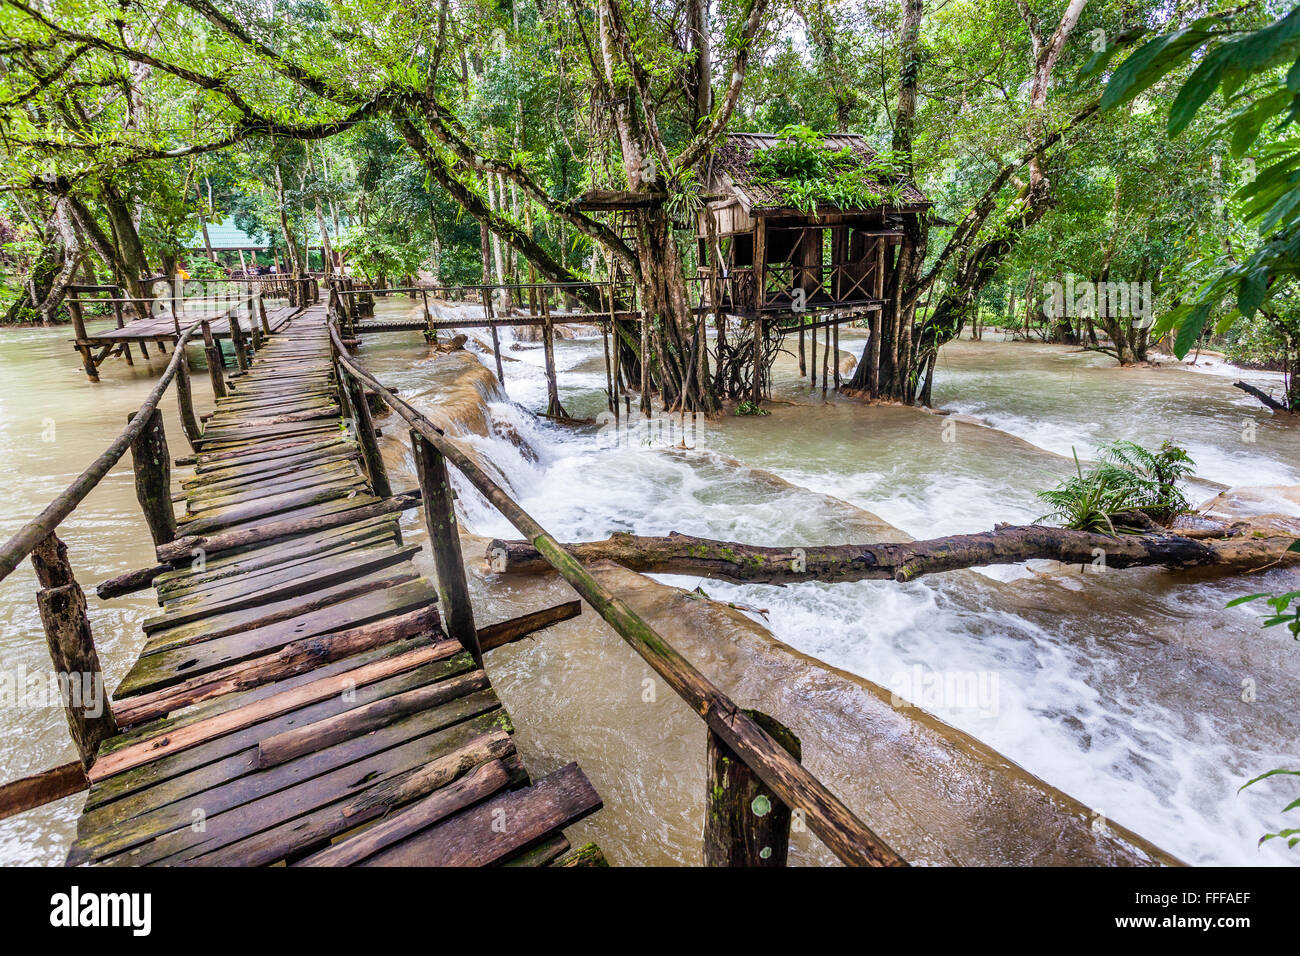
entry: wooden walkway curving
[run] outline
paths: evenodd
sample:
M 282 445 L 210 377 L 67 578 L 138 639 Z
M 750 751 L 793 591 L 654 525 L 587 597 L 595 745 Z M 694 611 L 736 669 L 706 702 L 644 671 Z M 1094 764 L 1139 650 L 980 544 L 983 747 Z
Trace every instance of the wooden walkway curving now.
M 600 808 L 600 799 L 575 763 L 532 783 L 514 747 L 511 724 L 481 665 L 442 629 L 435 590 L 418 572 L 398 529 L 399 512 L 379 515 L 353 438 L 340 428 L 340 405 L 323 305 L 296 314 L 260 352 L 207 423 L 194 462 L 195 474 L 181 482 L 187 511 L 177 530 L 183 536 L 263 529 L 275 522 L 359 513 L 356 521 L 208 554 L 154 579 L 162 612 L 144 622 L 147 644 L 113 697 L 120 733 L 103 743 L 88 773 L 91 786 L 68 862 L 119 865 L 178 864 L 423 865 L 544 864 L 574 860 L 561 828 Z

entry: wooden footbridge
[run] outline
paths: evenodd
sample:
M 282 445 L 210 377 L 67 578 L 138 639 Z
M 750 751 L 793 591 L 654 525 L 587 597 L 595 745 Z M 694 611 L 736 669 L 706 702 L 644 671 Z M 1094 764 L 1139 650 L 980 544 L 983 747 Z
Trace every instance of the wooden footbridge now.
M 30 555 L 41 585 L 37 599 L 55 669 L 70 692 L 63 703 L 80 760 L 0 787 L 0 818 L 87 789 L 69 862 L 114 865 L 580 865 L 602 861 L 596 846 L 572 848 L 562 830 L 601 807 L 600 798 L 576 763 L 534 780 L 514 747 L 511 722 L 492 688 L 484 653 L 581 612 L 577 601 L 480 628 L 470 602 L 448 475 L 448 462 L 509 519 L 586 601 L 708 724 L 710 777 L 704 858 L 712 864 L 782 865 L 793 808 L 846 863 L 901 866 L 902 860 L 799 763 L 797 739 L 771 718 L 742 710 L 589 573 L 428 419 L 373 378 L 353 357 L 321 304 L 298 308 L 244 356 L 228 376 L 205 340 L 217 408 L 201 428 L 194 414 L 187 348 L 200 323 L 180 331 L 167 369 L 126 428 L 68 489 L 0 549 L 0 579 Z M 159 563 L 99 585 L 101 599 L 153 587 L 161 610 L 143 622 L 144 648 L 106 707 L 86 599 L 55 529 L 130 448 L 138 495 Z M 386 405 L 409 427 L 420 487 L 394 493 L 376 439 L 371 405 Z M 401 512 L 422 507 L 437 579 L 436 588 L 422 577 L 398 526 Z M 173 383 L 192 455 L 172 459 L 157 404 Z M 193 469 L 173 493 L 172 464 Z M 777 812 L 755 814 L 761 794 Z

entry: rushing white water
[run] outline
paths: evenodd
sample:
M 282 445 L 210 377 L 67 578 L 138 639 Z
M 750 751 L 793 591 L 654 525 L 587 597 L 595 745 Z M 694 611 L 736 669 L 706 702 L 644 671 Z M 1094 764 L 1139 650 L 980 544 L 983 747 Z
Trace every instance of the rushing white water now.
M 1277 841 L 1257 850 L 1257 837 L 1280 824 L 1278 811 L 1290 798 L 1283 786 L 1235 793 L 1246 778 L 1290 761 L 1300 652 L 1279 629 L 1261 630 L 1251 608 L 1223 609 L 1229 599 L 1244 591 L 1294 587 L 1290 572 L 1275 572 L 1251 581 L 1207 581 L 1144 570 L 1097 575 L 1068 573 L 1001 583 L 968 571 L 902 585 L 887 582 L 769 587 L 662 577 L 667 582 L 763 610 L 758 618 L 785 643 L 882 684 L 993 746 L 1027 769 L 1188 861 L 1245 864 L 1293 862 Z M 874 512 L 914 537 L 986 529 L 998 520 L 1029 521 L 1042 511 L 1032 495 L 1074 466 L 1058 456 L 1122 436 L 1154 445 L 1169 437 L 1188 444 L 1206 476 L 1232 485 L 1300 482 L 1295 440 L 1222 382 L 1179 370 L 1113 370 L 1099 358 L 1048 347 L 962 343 L 951 349 L 936 390 L 938 400 L 1002 429 L 963 424 L 945 439 L 942 420 L 911 409 L 874 409 L 805 392 L 785 365 L 777 389 L 800 403 L 764 418 L 700 424 L 680 450 L 676 431 L 611 439 L 611 430 L 563 430 L 531 415 L 546 402 L 541 348 L 507 351 L 506 400 L 490 402 L 493 419 L 526 440 L 528 451 L 501 437 L 465 436 L 508 483 L 522 504 L 561 540 L 590 540 L 623 530 L 646 534 L 687 533 L 770 545 L 860 539 L 863 533 L 809 491 L 832 495 Z M 604 375 L 599 342 L 557 342 L 562 398 L 572 415 L 594 415 L 603 408 Z M 460 487 L 466 525 L 474 534 L 512 537 L 514 529 L 468 486 Z M 1242 421 L 1255 421 L 1256 442 L 1237 439 Z

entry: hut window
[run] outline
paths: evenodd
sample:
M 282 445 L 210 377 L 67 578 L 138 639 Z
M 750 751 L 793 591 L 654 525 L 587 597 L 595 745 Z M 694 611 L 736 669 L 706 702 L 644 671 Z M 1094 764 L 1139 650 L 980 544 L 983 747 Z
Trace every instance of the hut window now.
M 754 263 L 754 238 L 752 233 L 734 235 L 732 264 L 736 267 L 751 267 Z

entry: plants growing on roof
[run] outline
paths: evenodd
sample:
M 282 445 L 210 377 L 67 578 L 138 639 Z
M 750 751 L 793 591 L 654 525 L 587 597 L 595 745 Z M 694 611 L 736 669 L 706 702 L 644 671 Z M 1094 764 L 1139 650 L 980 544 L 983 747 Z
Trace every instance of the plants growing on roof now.
M 867 162 L 850 147 L 833 150 L 828 147 L 822 134 L 806 126 L 792 125 L 779 130 L 777 144 L 756 151 L 751 161 L 755 172 L 755 181 L 768 186 L 781 195 L 785 203 L 815 217 L 819 206 L 833 206 L 841 208 L 869 208 L 899 204 L 904 187 L 891 153 L 882 152 Z

